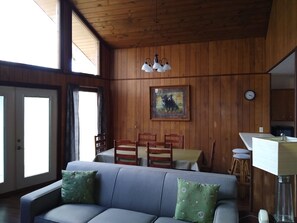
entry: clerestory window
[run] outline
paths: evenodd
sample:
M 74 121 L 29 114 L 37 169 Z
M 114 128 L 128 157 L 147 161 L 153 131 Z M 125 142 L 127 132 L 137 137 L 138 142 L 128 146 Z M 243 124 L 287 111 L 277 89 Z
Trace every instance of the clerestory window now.
M 59 23 L 58 18 L 59 4 L 59 0 L 0 0 L 0 28 L 1 32 L 0 39 L 0 60 L 5 61 L 14 62 L 33 65 L 52 68 L 59 68 Z
M 73 11 L 72 16 L 72 71 L 75 72 L 97 75 L 99 74 L 99 41 L 89 29 Z

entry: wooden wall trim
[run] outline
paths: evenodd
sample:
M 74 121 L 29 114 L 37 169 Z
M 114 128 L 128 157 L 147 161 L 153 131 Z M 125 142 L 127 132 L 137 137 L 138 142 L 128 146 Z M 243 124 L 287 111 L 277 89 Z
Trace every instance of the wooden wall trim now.
M 70 7 L 69 6 L 69 2 L 67 1 L 60 1 L 60 16 L 61 14 L 60 18 L 60 66 L 64 73 L 71 73 L 72 69 L 71 70 L 72 50 L 72 23 L 71 25 L 72 19 L 72 11 Z
M 120 79 L 122 78 L 114 79 L 110 79 L 108 80 L 115 81 L 125 81 L 140 80 L 144 80 L 165 79 L 180 79 L 180 77 L 154 77 L 150 78 L 146 77 L 147 78 L 134 78 Z M 183 78 L 196 78 L 209 77 L 209 75 L 190 76 L 190 75 L 188 76 L 183 76 Z M 267 74 L 267 72 L 262 72 L 264 73 L 241 73 L 240 75 L 260 75 Z M 230 76 L 230 74 L 216 74 L 217 75 L 210 75 L 213 77 L 217 77 L 215 76 L 221 77 L 226 76 Z M 239 74 L 231 74 L 232 75 L 237 75 Z

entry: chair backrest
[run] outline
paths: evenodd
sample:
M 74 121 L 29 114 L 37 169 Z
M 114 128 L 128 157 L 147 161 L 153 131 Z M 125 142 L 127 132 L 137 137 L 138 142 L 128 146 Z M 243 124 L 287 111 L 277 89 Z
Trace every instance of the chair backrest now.
M 95 155 L 96 155 L 101 152 L 107 150 L 106 138 L 106 134 L 104 133 L 100 134 L 98 134 L 94 136 L 95 144 Z
M 164 138 L 165 143 L 171 143 L 173 148 L 184 149 L 184 137 L 183 135 L 175 134 L 166 134 L 165 133 Z
M 210 151 L 209 160 L 207 161 L 204 160 L 203 165 L 201 165 L 201 169 L 199 166 L 200 171 L 207 172 L 212 172 L 213 168 L 213 164 L 215 151 L 215 147 L 216 141 L 213 139 L 211 142 L 211 147 Z
M 137 142 L 133 142 L 129 140 L 123 139 L 119 140 L 114 140 L 114 163 L 120 164 L 133 165 L 139 165 L 138 156 L 138 144 Z
M 172 149 L 172 145 L 171 143 L 167 144 L 164 142 L 148 142 L 147 145 L 147 166 L 151 167 L 168 168 L 173 168 Z
M 141 146 L 146 146 L 147 144 L 147 142 L 156 142 L 157 140 L 157 134 L 147 133 L 138 133 L 138 145 Z

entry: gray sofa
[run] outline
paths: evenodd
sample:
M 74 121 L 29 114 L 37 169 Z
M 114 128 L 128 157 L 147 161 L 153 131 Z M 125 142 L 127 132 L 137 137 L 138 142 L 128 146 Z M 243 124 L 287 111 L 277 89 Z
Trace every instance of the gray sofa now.
M 148 223 L 152 222 L 159 223 L 181 223 L 185 222 L 173 218 L 175 212 L 175 208 L 177 197 L 177 178 L 203 183 L 216 184 L 220 184 L 220 186 L 214 218 L 214 223 L 233 223 L 238 222 L 237 195 L 237 189 L 236 178 L 231 175 L 198 172 L 144 167 L 119 165 L 113 164 L 93 162 L 74 161 L 67 164 L 67 170 L 76 171 L 97 170 L 96 181 L 96 193 L 95 191 L 96 204 L 61 204 L 61 190 L 62 180 L 58 181 L 50 185 L 25 195 L 20 199 L 21 223 L 44 223 L 48 222 L 73 223 Z

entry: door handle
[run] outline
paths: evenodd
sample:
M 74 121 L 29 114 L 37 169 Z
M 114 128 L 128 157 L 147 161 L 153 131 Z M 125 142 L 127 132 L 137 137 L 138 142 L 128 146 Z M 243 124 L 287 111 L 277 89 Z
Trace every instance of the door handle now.
M 17 150 L 21 150 L 22 148 L 19 144 L 17 147 Z M 21 140 L 22 139 L 17 139 L 17 143 L 20 144 Z

